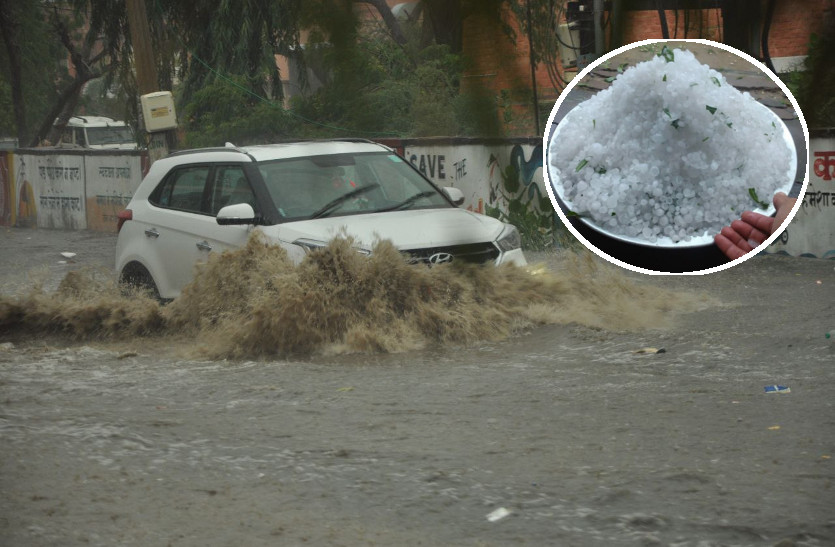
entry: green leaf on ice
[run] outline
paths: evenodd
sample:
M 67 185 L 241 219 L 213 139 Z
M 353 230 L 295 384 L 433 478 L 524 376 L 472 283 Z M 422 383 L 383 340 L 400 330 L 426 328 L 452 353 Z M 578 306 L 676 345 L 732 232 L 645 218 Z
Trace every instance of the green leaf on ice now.
M 764 209 L 768 209 L 768 204 L 760 200 L 754 188 L 749 188 L 748 191 L 750 197 L 760 208 Z
M 656 56 L 663 57 L 667 63 L 674 61 L 674 52 L 665 45 L 662 47 L 661 52 Z

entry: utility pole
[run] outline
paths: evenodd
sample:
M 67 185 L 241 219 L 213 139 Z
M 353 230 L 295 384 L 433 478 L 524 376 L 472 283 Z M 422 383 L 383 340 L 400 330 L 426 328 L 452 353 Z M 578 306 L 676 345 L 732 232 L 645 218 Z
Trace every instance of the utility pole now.
M 133 51 L 133 57 L 138 91 L 140 96 L 160 91 L 146 7 L 145 0 L 126 0 L 126 7 Z M 146 132 L 149 161 L 151 164 L 157 159 L 167 156 L 169 152 L 169 131 L 158 131 L 153 133 Z M 147 120 L 142 119 L 139 130 L 146 131 Z
M 604 0 L 594 0 L 593 5 L 594 41 L 595 39 L 595 58 L 601 57 L 605 52 L 605 36 L 603 30 L 603 26 L 602 22 L 604 10 Z
M 139 94 L 143 95 L 154 92 L 159 91 L 158 81 L 145 4 L 145 0 L 126 0 L 127 13 L 133 51 L 134 63 Z

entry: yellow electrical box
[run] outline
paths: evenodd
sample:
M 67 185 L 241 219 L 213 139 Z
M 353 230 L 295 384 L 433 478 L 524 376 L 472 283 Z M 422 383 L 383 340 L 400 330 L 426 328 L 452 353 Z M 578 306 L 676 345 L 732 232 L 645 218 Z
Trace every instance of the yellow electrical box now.
M 560 53 L 562 65 L 566 68 L 576 66 L 577 62 L 578 53 L 580 49 L 580 33 L 579 28 L 575 23 L 569 24 L 560 24 L 557 29 L 558 47 Z
M 169 91 L 161 91 L 140 96 L 140 100 L 145 128 L 149 132 L 154 132 L 167 130 L 177 128 L 177 123 L 176 116 L 172 93 Z

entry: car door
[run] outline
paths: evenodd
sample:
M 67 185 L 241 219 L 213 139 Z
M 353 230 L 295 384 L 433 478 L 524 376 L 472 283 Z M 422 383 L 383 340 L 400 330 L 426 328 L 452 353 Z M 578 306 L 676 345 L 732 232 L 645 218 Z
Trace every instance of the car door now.
M 178 292 L 192 279 L 195 265 L 203 255 L 203 251 L 196 246 L 212 218 L 206 209 L 204 196 L 212 171 L 212 165 L 188 165 L 173 169 L 150 196 L 149 201 L 153 206 L 146 218 L 147 223 L 145 234 L 153 248 L 160 277 L 159 284 L 164 287 L 170 287 Z
M 216 214 L 223 206 L 245 202 L 254 205 L 254 197 L 249 183 L 240 165 L 201 164 L 184 166 L 172 170 L 150 197 L 151 204 L 155 206 L 148 218 L 149 225 L 144 234 L 152 239 L 165 280 L 163 284 L 179 292 L 192 280 L 196 265 L 207 262 L 210 252 L 219 252 L 244 245 L 251 230 L 250 226 L 221 226 L 216 223 Z
M 259 215 L 259 207 L 250 182 L 243 167 L 239 165 L 216 165 L 213 174 L 207 193 L 208 206 L 211 222 L 207 224 L 198 245 L 203 253 L 199 259 L 205 261 L 209 252 L 220 252 L 241 247 L 245 244 L 252 230 L 252 225 L 218 225 L 215 219 L 218 212 L 225 206 L 243 203 L 251 205 L 256 214 Z

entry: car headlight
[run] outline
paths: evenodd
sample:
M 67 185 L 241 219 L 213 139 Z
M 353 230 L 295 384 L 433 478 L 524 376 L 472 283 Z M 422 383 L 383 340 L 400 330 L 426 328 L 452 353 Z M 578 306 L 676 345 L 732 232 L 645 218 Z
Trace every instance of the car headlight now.
M 323 241 L 304 238 L 300 238 L 293 241 L 293 244 L 302 247 L 306 254 L 314 250 L 326 247 L 328 243 Z M 361 254 L 366 256 L 371 254 L 371 251 L 363 248 L 355 247 L 356 251 Z
M 322 241 L 303 238 L 294 240 L 292 244 L 302 247 L 306 254 L 314 250 L 325 247 L 327 243 Z
M 520 248 L 521 246 L 521 237 L 515 226 L 506 224 L 504 229 L 496 241 L 496 244 L 501 251 L 505 252 Z

